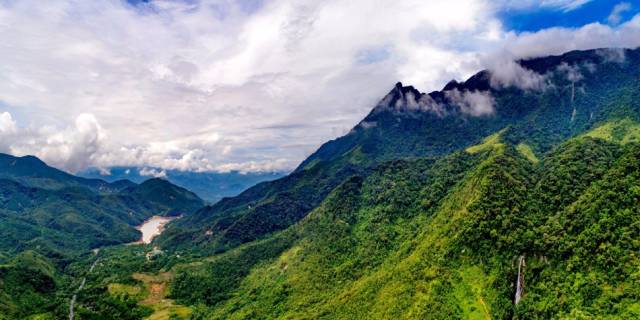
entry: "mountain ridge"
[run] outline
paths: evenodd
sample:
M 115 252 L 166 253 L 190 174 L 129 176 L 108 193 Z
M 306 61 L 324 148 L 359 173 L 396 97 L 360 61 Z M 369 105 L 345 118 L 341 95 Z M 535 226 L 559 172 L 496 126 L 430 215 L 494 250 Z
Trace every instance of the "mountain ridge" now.
M 124 180 L 119 180 L 110 183 L 99 179 L 87 179 L 79 177 L 49 166 L 37 157 L 30 155 L 17 157 L 7 154 L 0 153 L 0 177 L 21 181 L 23 184 L 31 186 L 52 189 L 58 189 L 63 187 L 76 186 L 82 186 L 87 187 L 99 192 L 114 192 L 133 185 L 132 181 Z
M 154 174 L 157 176 L 166 178 L 173 183 L 194 192 L 207 201 L 212 204 L 226 197 L 234 196 L 259 182 L 273 180 L 281 177 L 286 174 L 284 172 L 244 173 L 233 171 L 227 173 L 207 172 L 192 172 L 176 170 L 165 170 L 153 167 L 110 167 L 105 169 L 89 168 L 78 173 L 78 175 L 87 178 L 96 178 L 105 180 L 109 182 L 114 182 L 114 180 L 128 179 L 136 183 L 141 183 L 146 180 L 152 178 Z
M 218 205 L 206 207 L 189 217 L 169 226 L 159 240 L 169 247 L 181 247 L 181 243 L 195 243 L 199 246 L 208 246 L 215 252 L 257 239 L 287 227 L 302 218 L 349 175 L 360 174 L 385 161 L 401 158 L 438 157 L 480 143 L 485 137 L 504 129 L 503 139 L 514 145 L 525 144 L 533 154 L 541 154 L 570 137 L 578 134 L 612 117 L 618 112 L 636 120 L 640 118 L 640 106 L 637 101 L 638 91 L 635 87 L 640 71 L 640 49 L 624 49 L 624 60 L 610 60 L 602 53 L 604 49 L 583 51 L 574 51 L 558 56 L 525 60 L 514 69 L 513 77 L 480 71 L 462 83 L 450 82 L 445 90 L 425 94 L 412 87 L 399 83 L 346 135 L 325 143 L 306 159 L 289 176 L 251 188 L 241 194 Z M 536 86 L 522 79 L 523 75 L 535 79 Z M 532 74 L 537 69 L 545 74 Z M 473 110 L 480 105 L 479 113 Z M 486 92 L 478 89 L 489 88 Z
M 80 249 L 78 259 L 60 258 L 42 251 L 37 232 L 20 253 L 0 251 L 0 281 L 14 286 L 0 289 L 0 310 L 26 317 L 36 313 L 51 318 L 66 316 L 66 304 L 50 304 L 63 287 L 78 288 L 68 276 L 86 275 L 86 269 L 98 265 L 89 277 L 76 308 L 83 317 L 135 319 L 149 316 L 152 311 L 199 319 L 459 319 L 640 318 L 640 239 L 640 85 L 640 49 L 622 51 L 598 49 L 515 62 L 492 74 L 483 70 L 462 83 L 450 81 L 441 91 L 424 94 L 413 87 L 398 83 L 349 134 L 324 144 L 289 175 L 273 181 L 262 182 L 233 197 L 200 208 L 169 224 L 151 246 L 106 246 L 97 255 Z M 171 197 L 186 191 L 157 178 L 110 195 L 73 185 L 62 189 L 38 189 L 0 178 L 0 184 L 23 188 L 13 195 L 0 194 L 0 219 L 54 194 L 77 205 L 96 204 L 115 218 L 129 217 L 128 207 L 137 213 L 132 221 L 149 215 L 147 200 L 168 215 L 176 214 Z M 148 304 L 153 287 L 162 287 L 162 304 Z M 38 267 L 23 272 L 16 263 L 31 261 Z M 40 292 L 26 280 L 30 274 L 45 288 Z M 35 311 L 20 307 L 31 294 Z M 47 208 L 33 215 L 36 219 L 46 218 Z

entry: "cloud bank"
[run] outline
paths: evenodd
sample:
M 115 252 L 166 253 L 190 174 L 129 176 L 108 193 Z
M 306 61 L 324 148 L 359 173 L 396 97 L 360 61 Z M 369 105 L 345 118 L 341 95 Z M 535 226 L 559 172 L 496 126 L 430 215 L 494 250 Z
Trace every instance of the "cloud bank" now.
M 540 89 L 545 82 L 509 61 L 513 59 L 602 47 L 635 47 L 640 45 L 640 15 L 628 21 L 610 21 L 611 25 L 595 23 L 578 28 L 553 28 L 531 33 L 520 33 L 504 29 L 496 13 L 502 9 L 538 6 L 570 11 L 588 2 L 583 0 L 515 1 L 461 0 L 439 1 L 409 0 L 298 1 L 158 0 L 132 5 L 120 0 L 71 1 L 6 0 L 0 2 L 0 125 L 0 150 L 18 155 L 33 154 L 56 166 L 72 172 L 90 166 L 130 165 L 194 171 L 250 171 L 283 170 L 292 168 L 325 141 L 348 132 L 398 80 L 426 91 L 439 89 L 451 79 L 463 79 L 484 67 L 496 70 L 495 85 Z M 489 115 L 492 99 L 477 92 L 453 94 L 470 115 Z M 433 108 L 429 101 L 416 101 L 416 107 Z

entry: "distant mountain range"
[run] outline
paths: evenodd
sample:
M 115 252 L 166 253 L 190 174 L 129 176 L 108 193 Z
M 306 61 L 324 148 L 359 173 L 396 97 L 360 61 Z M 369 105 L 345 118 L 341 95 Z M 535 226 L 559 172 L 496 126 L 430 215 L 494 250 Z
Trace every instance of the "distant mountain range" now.
M 147 167 L 110 167 L 106 171 L 96 168 L 90 168 L 80 172 L 77 175 L 84 178 L 99 179 L 110 182 L 114 182 L 124 179 L 139 183 L 155 176 L 162 177 L 179 186 L 183 187 L 192 191 L 205 200 L 210 203 L 214 203 L 225 197 L 229 197 L 237 195 L 248 188 L 260 182 L 274 180 L 285 175 L 287 172 L 272 172 L 242 173 L 235 171 L 225 173 L 209 172 L 194 172 L 174 170 L 164 170 L 159 168 Z

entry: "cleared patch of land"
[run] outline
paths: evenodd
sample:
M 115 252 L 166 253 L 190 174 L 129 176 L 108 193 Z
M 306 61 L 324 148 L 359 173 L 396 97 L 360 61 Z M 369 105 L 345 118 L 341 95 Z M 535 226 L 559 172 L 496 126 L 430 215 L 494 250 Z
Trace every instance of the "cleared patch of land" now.
M 139 304 L 150 307 L 154 313 L 145 319 L 148 320 L 188 319 L 193 311 L 188 307 L 176 304 L 172 299 L 166 298 L 168 294 L 168 283 L 172 280 L 173 274 L 169 272 L 154 274 L 136 273 L 131 276 L 142 283 L 139 285 L 130 285 L 114 283 L 109 285 L 109 292 L 114 295 L 127 294 L 139 300 Z

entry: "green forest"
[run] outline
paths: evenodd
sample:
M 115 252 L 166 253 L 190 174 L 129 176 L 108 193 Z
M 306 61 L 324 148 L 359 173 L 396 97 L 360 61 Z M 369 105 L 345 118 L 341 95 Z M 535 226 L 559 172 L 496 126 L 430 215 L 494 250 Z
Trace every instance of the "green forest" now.
M 45 165 L 35 174 L 21 172 L 12 163 L 34 159 L 8 158 L 0 163 L 0 319 L 69 319 L 70 300 L 75 302 L 75 319 L 640 319 L 640 58 L 640 49 L 625 51 L 626 61 L 610 61 L 598 50 L 568 52 L 563 55 L 519 61 L 522 66 L 545 76 L 549 85 L 542 91 L 490 87 L 490 73 L 484 70 L 462 83 L 454 83 L 428 96 L 448 109 L 445 115 L 420 110 L 398 109 L 409 95 L 428 95 L 398 83 L 351 133 L 323 145 L 288 176 L 272 181 L 260 183 L 238 195 L 209 205 L 190 192 L 157 178 L 138 185 L 124 182 L 107 183 L 65 176 Z M 489 90 L 495 100 L 495 114 L 483 117 L 464 115 L 446 99 L 450 90 Z M 125 245 L 141 236 L 134 227 L 152 215 L 179 216 L 152 244 Z M 579 81 L 568 79 L 565 65 L 582 74 Z M 519 278 L 522 298 L 516 299 Z

